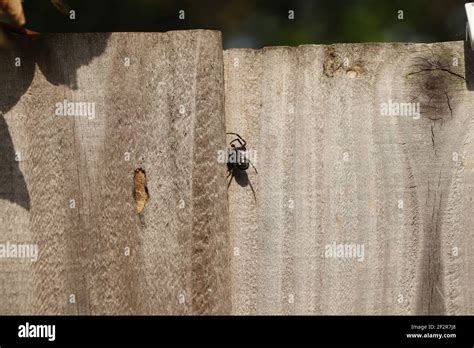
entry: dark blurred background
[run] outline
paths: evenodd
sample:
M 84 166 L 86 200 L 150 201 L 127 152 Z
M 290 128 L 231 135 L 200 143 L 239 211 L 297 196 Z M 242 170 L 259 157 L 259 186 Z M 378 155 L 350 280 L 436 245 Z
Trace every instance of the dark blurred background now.
M 71 20 L 52 5 L 50 0 L 24 0 L 24 7 L 28 28 L 42 33 L 53 32 L 97 32 L 120 31 L 162 31 L 198 28 L 222 30 L 224 48 L 239 47 L 251 47 L 256 48 L 273 45 L 294 45 L 320 43 L 353 42 L 424 42 L 464 40 L 466 21 L 464 3 L 469 1 L 445 0 L 320 0 L 260 0 L 222 0 L 64 0 L 76 13 L 76 20 Z M 180 10 L 184 10 L 185 20 L 179 19 Z M 294 20 L 288 18 L 290 9 L 294 12 Z M 399 19 L 399 10 L 403 11 L 403 19 Z

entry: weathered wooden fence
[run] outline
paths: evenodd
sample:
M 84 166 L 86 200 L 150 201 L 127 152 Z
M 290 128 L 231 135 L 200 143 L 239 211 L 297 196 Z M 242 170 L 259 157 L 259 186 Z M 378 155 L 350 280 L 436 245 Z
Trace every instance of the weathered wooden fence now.
M 460 42 L 425 44 L 347 44 L 265 48 L 260 50 L 234 49 L 223 51 L 219 32 L 200 30 L 164 33 L 58 34 L 38 39 L 17 39 L 13 49 L 0 54 L 0 251 L 23 244 L 38 245 L 37 262 L 4 253 L 0 261 L 0 314 L 369 314 L 474 314 L 473 190 L 474 182 L 474 98 L 472 94 L 472 53 Z M 242 134 L 258 172 L 239 172 L 227 190 L 226 165 L 217 161 L 219 152 L 233 139 L 225 131 Z M 149 198 L 141 215 L 135 211 L 134 170 L 145 169 Z

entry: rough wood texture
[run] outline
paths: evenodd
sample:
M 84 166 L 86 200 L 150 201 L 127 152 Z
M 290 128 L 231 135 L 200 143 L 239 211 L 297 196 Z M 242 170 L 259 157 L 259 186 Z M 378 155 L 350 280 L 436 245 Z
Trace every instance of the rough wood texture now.
M 1 159 L 0 204 L 1 242 L 38 243 L 39 261 L 0 260 L 0 314 L 175 314 L 230 313 L 230 278 L 228 254 L 228 221 L 224 166 L 215 161 L 217 150 L 225 147 L 225 122 L 223 112 L 223 63 L 220 33 L 211 31 L 196 30 L 187 32 L 96 34 L 57 34 L 37 42 L 20 42 L 15 51 L 0 54 Z M 55 115 L 55 104 L 66 99 L 71 102 L 95 102 L 95 119 Z M 136 214 L 134 196 L 134 172 L 139 167 L 145 169 L 150 197 L 141 215 Z M 21 67 L 14 67 L 14 57 L 22 57 Z M 15 152 L 21 152 L 21 162 L 14 162 Z M 75 303 L 70 303 L 70 294 L 75 294 Z M 71 199 L 75 200 L 75 208 L 70 209 Z
M 465 58 L 463 42 L 432 44 L 340 44 L 329 46 L 271 47 L 260 50 L 232 49 L 224 52 L 226 115 L 227 131 L 240 133 L 248 142 L 248 148 L 257 151 L 258 176 L 250 170 L 229 187 L 229 207 L 232 249 L 237 248 L 232 259 L 232 301 L 234 313 L 311 314 L 474 314 L 473 194 L 474 174 L 474 97 L 471 91 L 473 65 L 470 51 Z M 390 101 L 420 103 L 421 117 L 382 116 L 381 105 Z M 365 260 L 326 257 L 326 245 L 332 244 L 364 244 Z M 256 203 L 247 184 L 249 179 L 257 193 Z
M 222 51 L 219 33 L 199 30 L 190 32 L 99 34 L 63 34 L 18 43 L 14 51 L 0 53 L 0 229 L 0 242 L 38 243 L 38 262 L 0 259 L 0 314 L 297 314 L 474 314 L 473 192 L 474 180 L 474 141 L 473 54 L 459 42 L 429 44 L 343 44 Z M 248 142 L 248 150 L 256 150 L 258 175 L 251 170 L 239 174 L 229 187 L 227 202 L 225 165 L 217 162 L 217 150 L 223 150 L 232 138 L 225 138 L 225 130 L 241 134 Z M 66 99 L 71 102 L 95 102 L 96 118 L 55 116 L 55 104 Z M 332 243 L 364 245 L 363 259 L 326 257 L 326 246 Z M 420 116 L 382 116 L 382 104 L 391 102 L 420 103 Z M 144 198 L 145 180 L 133 180 L 136 168 L 144 168 L 149 198 L 142 201 L 144 211 L 137 215 L 136 184 Z M 21 57 L 21 67 L 14 67 L 15 57 Z M 256 202 L 249 185 L 256 189 Z

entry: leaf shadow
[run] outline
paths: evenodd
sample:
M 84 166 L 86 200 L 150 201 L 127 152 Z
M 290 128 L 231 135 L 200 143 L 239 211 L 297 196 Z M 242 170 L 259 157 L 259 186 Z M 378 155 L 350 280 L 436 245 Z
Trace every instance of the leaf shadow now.
M 111 33 L 92 33 L 90 34 L 56 34 L 36 36 L 22 36 L 10 34 L 8 36 L 10 43 L 8 50 L 0 50 L 0 75 L 2 80 L 0 86 L 0 198 L 17 204 L 30 211 L 31 201 L 27 184 L 16 157 L 16 151 L 10 130 L 5 115 L 16 105 L 29 89 L 38 68 L 49 83 L 56 86 L 63 85 L 73 90 L 77 90 L 77 69 L 88 64 L 96 57 L 100 56 L 106 49 Z M 28 146 L 28 139 L 20 139 Z M 19 67 L 15 65 L 19 58 L 21 63 Z M 28 114 L 27 117 L 33 117 L 33 114 Z M 9 114 L 10 118 L 15 116 Z

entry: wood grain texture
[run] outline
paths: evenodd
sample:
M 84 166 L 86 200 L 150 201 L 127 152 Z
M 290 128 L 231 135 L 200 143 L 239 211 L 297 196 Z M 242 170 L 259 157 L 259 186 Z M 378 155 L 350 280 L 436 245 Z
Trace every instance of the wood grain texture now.
M 231 311 L 228 245 L 228 226 L 224 166 L 215 161 L 217 150 L 225 147 L 223 104 L 223 64 L 220 32 L 198 30 L 184 32 L 95 34 L 56 34 L 37 41 L 18 42 L 15 51 L 0 54 L 1 85 L 0 90 L 2 149 L 2 187 L 0 204 L 1 242 L 37 243 L 40 257 L 36 263 L 5 260 L 0 261 L 0 314 L 202 314 L 227 313 Z M 95 118 L 55 116 L 55 104 L 66 99 L 71 102 L 95 102 Z M 145 170 L 150 198 L 141 215 L 136 214 L 134 195 L 134 171 L 137 167 Z M 14 57 L 22 57 L 22 67 L 14 67 Z M 15 152 L 22 152 L 22 162 L 14 162 Z M 75 303 L 70 303 L 70 294 L 75 294 Z
M 474 156 L 472 139 L 474 130 L 474 96 L 472 91 L 472 53 L 465 51 L 463 42 L 429 44 L 362 44 L 312 45 L 296 47 L 270 47 L 259 50 L 233 49 L 224 52 L 226 115 L 227 132 L 237 132 L 247 140 L 249 149 L 256 150 L 258 175 L 250 171 L 229 187 L 229 207 L 232 249 L 238 248 L 232 259 L 232 306 L 235 314 L 474 314 L 474 302 L 473 204 Z M 381 105 L 390 101 L 420 104 L 420 117 L 383 116 Z M 326 245 L 333 244 L 364 244 L 364 259 L 326 257 Z M 247 181 L 252 183 L 257 193 L 257 202 L 253 200 Z
M 474 58 L 461 42 L 426 44 L 341 44 L 222 51 L 220 33 L 198 30 L 166 33 L 59 34 L 17 42 L 14 50 L 0 53 L 0 242 L 37 243 L 39 250 L 38 262 L 0 259 L 0 314 L 474 314 L 473 222 L 474 152 L 472 137 L 474 130 Z M 247 140 L 247 150 L 256 151 L 257 174 L 250 169 L 237 175 L 226 193 L 226 165 L 215 160 L 232 139 L 225 132 L 237 132 Z M 95 102 L 95 118 L 55 115 L 55 105 L 66 99 L 71 102 Z M 326 246 L 332 243 L 364 245 L 364 259 L 325 257 Z M 381 106 L 387 102 L 420 103 L 420 116 L 382 116 Z M 134 170 L 144 168 L 149 197 L 141 214 L 136 213 Z M 20 56 L 21 67 L 13 65 Z M 256 201 L 249 186 L 255 187 Z

